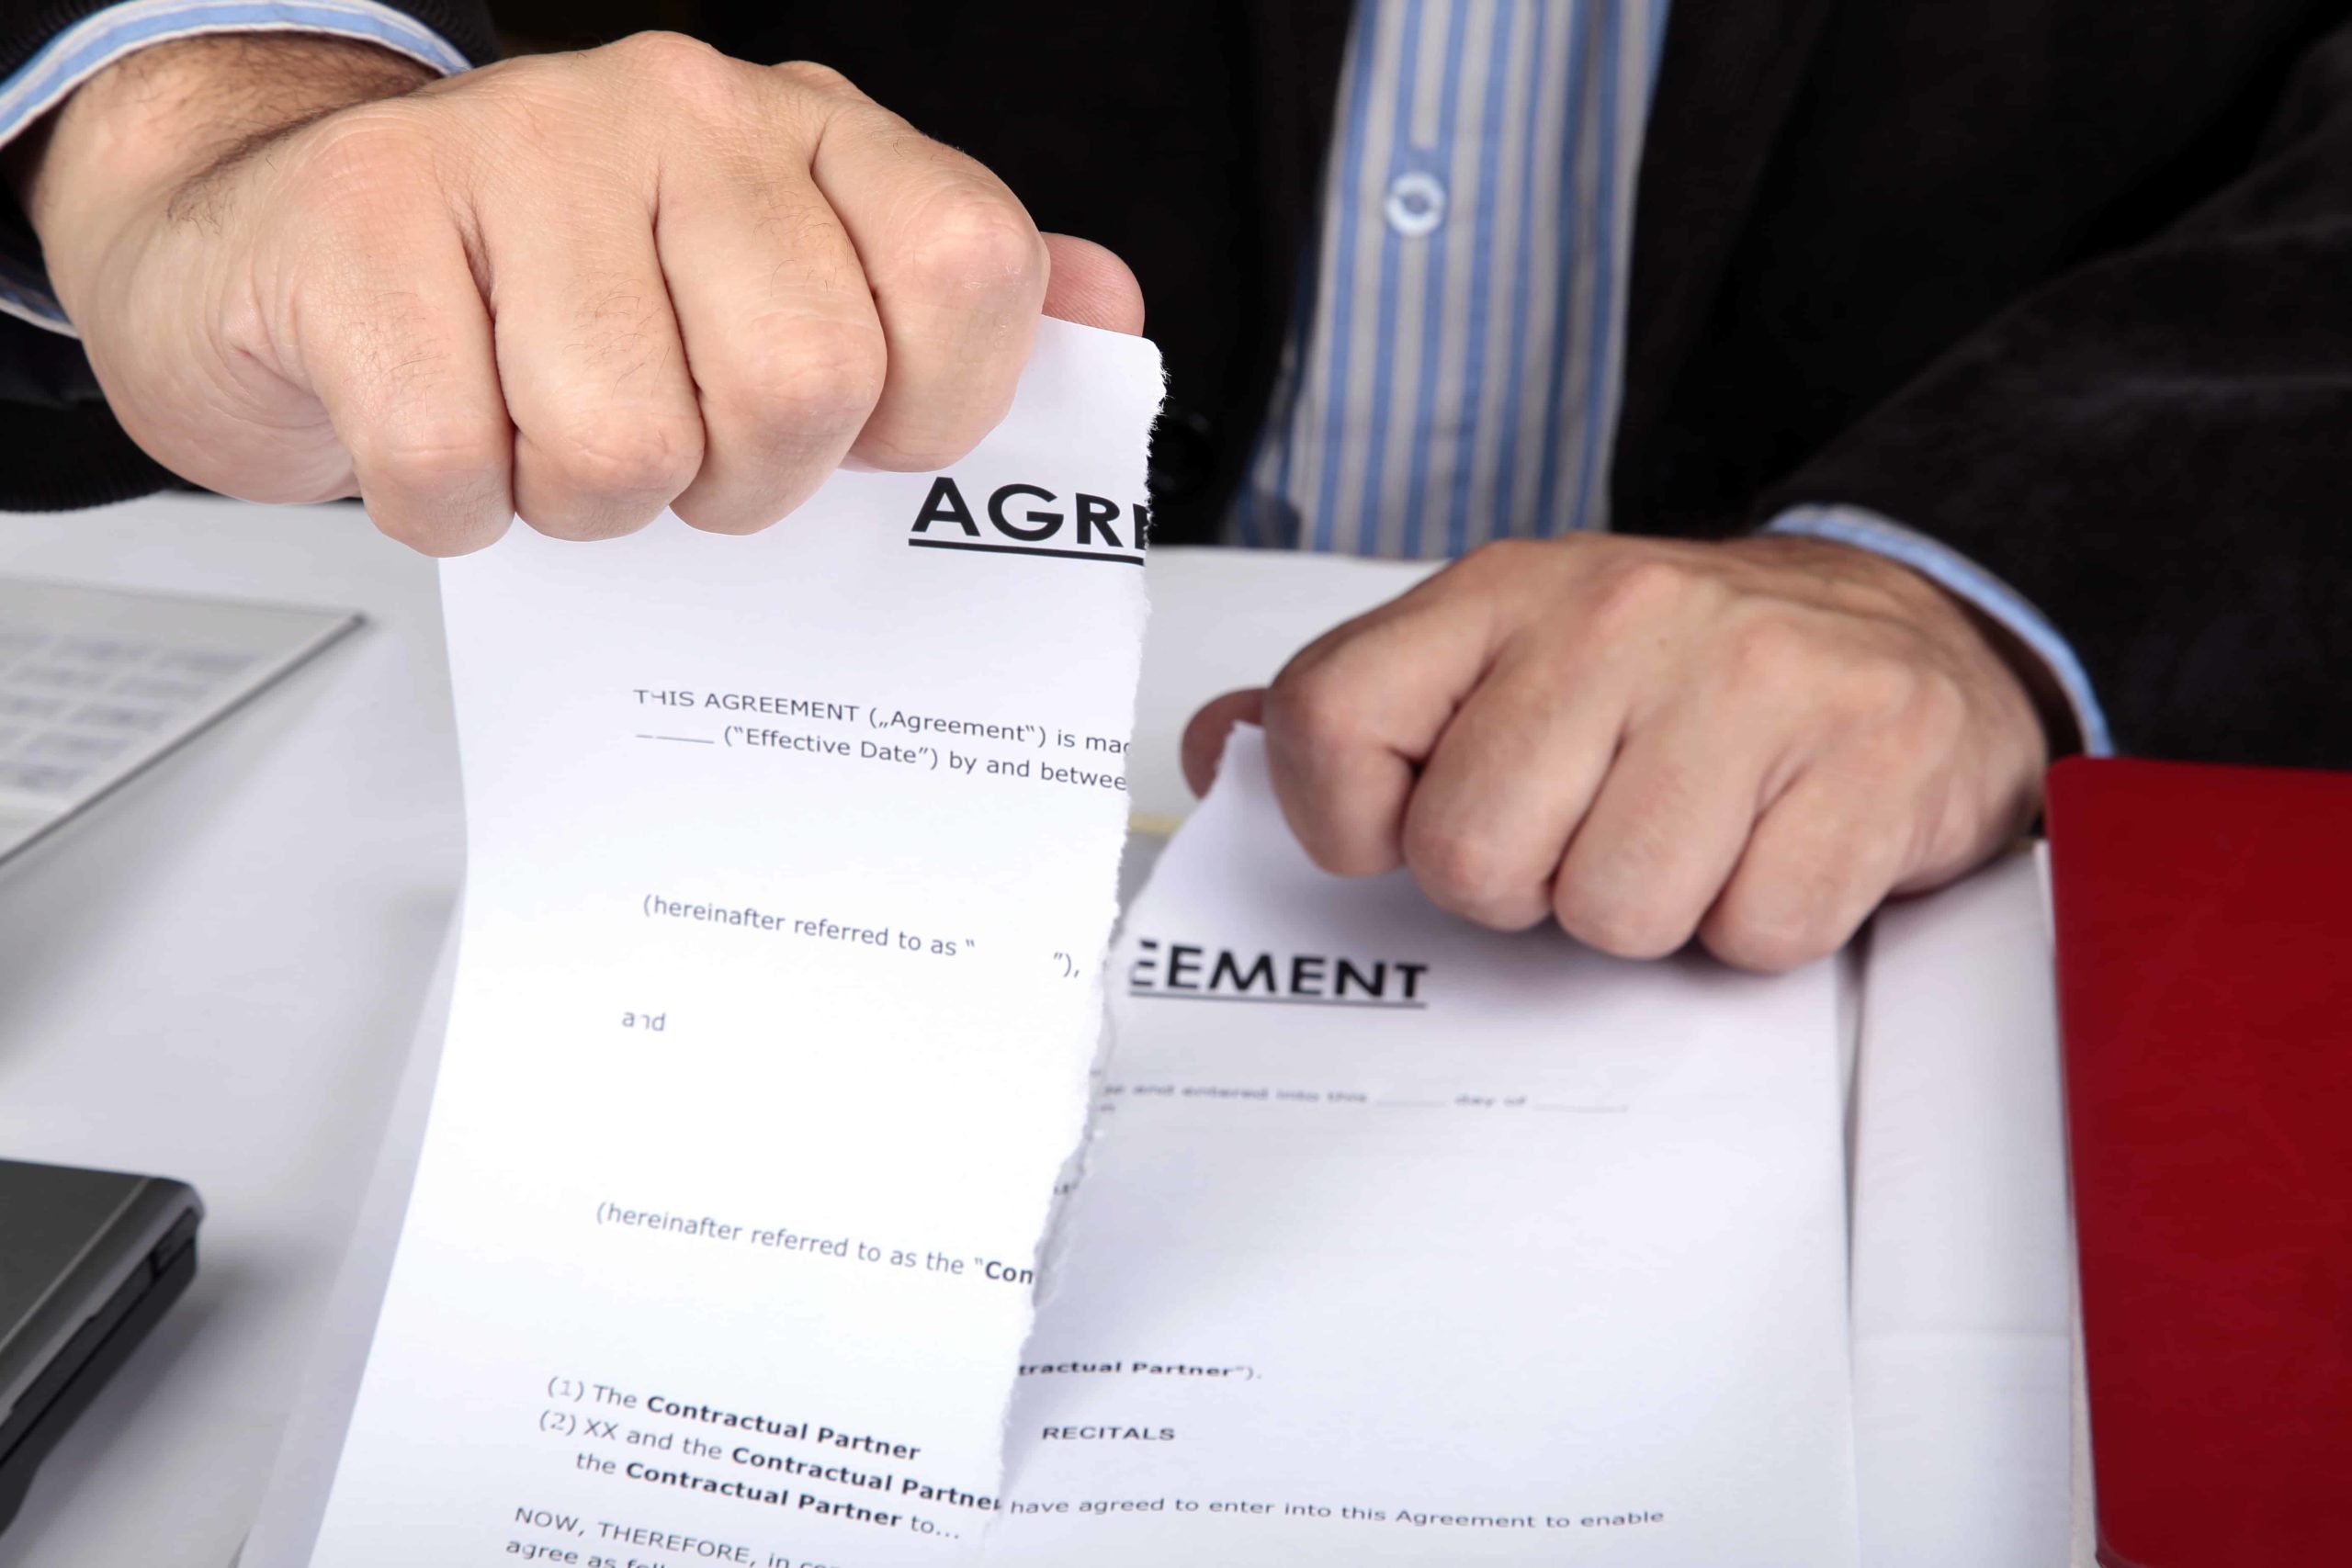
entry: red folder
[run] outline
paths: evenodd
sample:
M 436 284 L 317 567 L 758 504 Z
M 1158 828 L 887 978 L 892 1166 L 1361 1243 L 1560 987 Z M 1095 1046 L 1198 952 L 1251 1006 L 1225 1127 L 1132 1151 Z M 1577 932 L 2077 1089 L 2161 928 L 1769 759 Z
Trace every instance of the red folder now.
M 2049 802 L 2061 1006 L 2101 1561 L 2114 1568 L 2213 1568 L 2352 1562 L 2352 775 L 2077 759 L 2052 770 Z

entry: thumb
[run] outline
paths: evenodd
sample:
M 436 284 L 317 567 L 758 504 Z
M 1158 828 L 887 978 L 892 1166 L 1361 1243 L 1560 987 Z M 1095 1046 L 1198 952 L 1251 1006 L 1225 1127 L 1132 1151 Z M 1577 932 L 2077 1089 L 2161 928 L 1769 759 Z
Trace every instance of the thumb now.
M 1049 259 L 1049 275 L 1044 313 L 1074 322 L 1133 335 L 1142 333 L 1145 317 L 1143 295 L 1131 271 L 1112 251 L 1092 242 L 1061 234 L 1043 234 Z
M 1188 784 L 1196 795 L 1204 795 L 1214 780 L 1228 737 L 1236 724 L 1261 724 L 1265 693 L 1261 687 L 1226 693 L 1204 705 L 1189 722 L 1181 742 L 1180 758 Z

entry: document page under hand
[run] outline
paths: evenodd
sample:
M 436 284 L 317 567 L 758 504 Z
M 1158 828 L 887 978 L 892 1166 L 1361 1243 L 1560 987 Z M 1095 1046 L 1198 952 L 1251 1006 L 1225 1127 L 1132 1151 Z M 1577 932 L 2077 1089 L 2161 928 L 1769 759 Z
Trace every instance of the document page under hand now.
M 1113 1045 L 1086 1168 L 1064 1212 L 1011 1424 L 1005 1499 L 987 1539 L 990 1560 L 1067 1568 L 1474 1562 L 1832 1568 L 1856 1560 L 1838 1044 L 1831 965 L 1762 980 L 1695 958 L 1644 965 L 1606 960 L 1549 931 L 1499 937 L 1435 910 L 1402 874 L 1365 883 L 1323 876 L 1292 843 L 1272 796 L 1260 735 L 1243 729 L 1230 742 L 1215 792 L 1170 848 L 1124 927 L 1114 975 Z
M 697 535 L 667 516 L 639 536 L 587 547 L 527 533 L 444 569 L 445 601 L 465 777 L 471 858 L 454 1008 L 412 1204 L 313 1561 L 324 1568 L 481 1568 L 520 1562 L 866 1565 L 939 1562 L 969 1552 L 998 1483 L 1003 1422 L 1057 1174 L 1082 1133 L 1126 804 L 1124 772 L 1143 626 L 1144 445 L 1161 384 L 1150 344 L 1047 321 L 1011 417 L 978 451 L 940 477 L 842 472 L 783 525 L 748 539 Z

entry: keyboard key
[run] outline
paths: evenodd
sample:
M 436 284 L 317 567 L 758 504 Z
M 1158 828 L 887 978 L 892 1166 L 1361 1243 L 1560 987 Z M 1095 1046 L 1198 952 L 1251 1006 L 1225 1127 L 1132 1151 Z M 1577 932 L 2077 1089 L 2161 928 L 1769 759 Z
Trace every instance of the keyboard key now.
M 88 703 L 74 710 L 71 720 L 76 724 L 108 729 L 151 732 L 161 728 L 172 716 L 167 711 L 105 703 Z
M 36 795 L 67 795 L 78 789 L 88 775 L 88 769 L 49 763 L 0 761 L 0 792 Z
M 20 749 L 26 756 L 46 760 L 67 761 L 87 763 L 102 762 L 119 755 L 130 743 L 130 737 L 123 735 L 87 734 L 66 730 L 50 730 L 36 735 Z

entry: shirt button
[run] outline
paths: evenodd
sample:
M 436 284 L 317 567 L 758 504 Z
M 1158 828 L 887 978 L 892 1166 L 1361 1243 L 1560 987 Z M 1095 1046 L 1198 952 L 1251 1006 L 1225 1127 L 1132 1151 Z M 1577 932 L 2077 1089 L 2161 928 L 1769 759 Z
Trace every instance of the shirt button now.
M 1434 231 L 1442 222 L 1446 202 L 1446 188 L 1437 178 L 1427 173 L 1417 171 L 1400 175 L 1390 183 L 1384 204 L 1384 215 L 1394 231 L 1408 238 L 1421 238 Z

